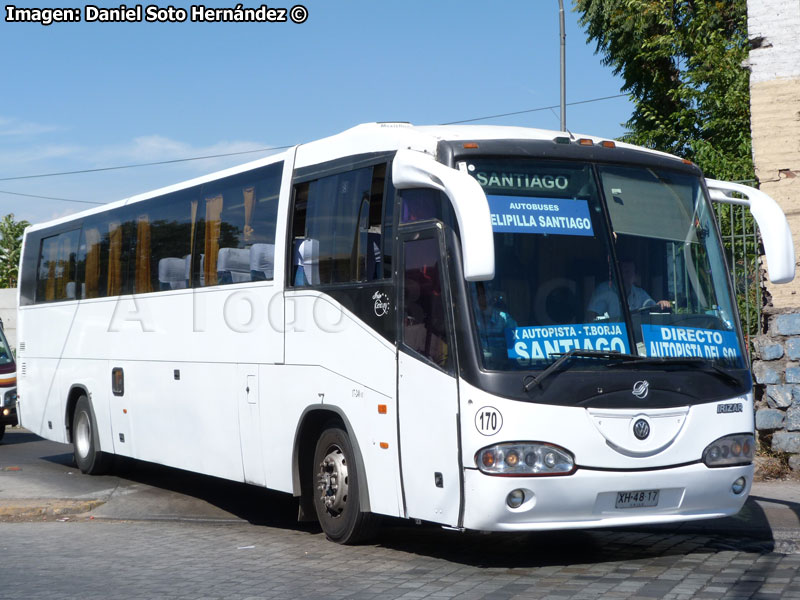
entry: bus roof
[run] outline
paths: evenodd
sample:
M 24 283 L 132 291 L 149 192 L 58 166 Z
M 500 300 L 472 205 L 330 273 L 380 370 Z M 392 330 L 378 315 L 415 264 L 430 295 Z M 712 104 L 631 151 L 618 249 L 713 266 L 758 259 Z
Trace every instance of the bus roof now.
M 404 122 L 377 122 L 361 124 L 334 135 L 299 145 L 266 157 L 171 185 L 125 198 L 50 221 L 33 225 L 28 229 L 33 231 L 67 222 L 117 207 L 184 189 L 267 165 L 285 159 L 286 155 L 296 151 L 295 168 L 300 168 L 353 155 L 393 151 L 406 148 L 435 155 L 439 142 L 467 140 L 517 140 L 548 141 L 559 137 L 570 136 L 574 139 L 588 138 L 597 143 L 608 140 L 601 137 L 525 127 L 486 125 L 449 125 L 417 126 Z M 678 157 L 658 151 L 615 141 L 616 147 L 636 150 L 680 161 Z

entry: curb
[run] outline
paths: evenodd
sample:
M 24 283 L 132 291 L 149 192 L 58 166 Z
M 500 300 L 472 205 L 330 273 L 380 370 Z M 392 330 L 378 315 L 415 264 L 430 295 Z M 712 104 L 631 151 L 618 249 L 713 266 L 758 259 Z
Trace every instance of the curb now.
M 40 517 L 57 517 L 83 514 L 93 510 L 106 503 L 105 501 L 97 500 L 77 500 L 57 499 L 53 500 L 43 499 L 20 499 L 0 502 L 0 521 L 6 521 L 25 518 Z

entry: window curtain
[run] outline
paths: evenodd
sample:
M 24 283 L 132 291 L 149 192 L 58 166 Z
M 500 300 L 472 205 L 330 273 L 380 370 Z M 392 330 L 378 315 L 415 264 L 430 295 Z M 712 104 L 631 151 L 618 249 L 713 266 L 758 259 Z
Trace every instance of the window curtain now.
M 149 219 L 148 215 L 140 215 L 137 220 L 137 239 L 135 263 L 135 293 L 145 293 L 152 292 L 152 281 L 150 264 L 151 248 L 151 235 Z
M 122 230 L 119 222 L 111 222 L 108 227 L 109 229 L 109 256 L 108 267 L 107 296 L 116 296 L 121 293 L 122 285 Z
M 250 242 L 252 239 L 254 231 L 253 227 L 251 226 L 255 201 L 255 187 L 251 187 L 243 189 L 245 215 L 244 234 L 244 242 Z
M 219 242 L 221 226 L 221 215 L 223 204 L 223 197 L 221 194 L 210 198 L 206 198 L 205 231 L 205 258 L 204 267 L 205 285 L 215 285 L 217 282 L 217 257 L 219 249 Z
M 68 282 L 73 280 L 73 275 L 71 272 L 71 264 L 70 257 L 72 252 L 70 236 L 62 234 L 59 237 L 59 255 L 58 266 L 56 270 L 55 295 L 55 299 L 65 299 L 67 295 L 66 287 Z
M 100 296 L 99 289 L 100 265 L 100 230 L 96 228 L 86 229 L 85 235 L 86 241 L 85 284 L 86 288 L 85 293 L 85 298 L 95 298 Z
M 48 250 L 47 277 L 45 293 L 45 301 L 53 301 L 56 297 L 56 279 L 58 259 L 58 247 L 57 238 L 53 237 L 48 244 Z

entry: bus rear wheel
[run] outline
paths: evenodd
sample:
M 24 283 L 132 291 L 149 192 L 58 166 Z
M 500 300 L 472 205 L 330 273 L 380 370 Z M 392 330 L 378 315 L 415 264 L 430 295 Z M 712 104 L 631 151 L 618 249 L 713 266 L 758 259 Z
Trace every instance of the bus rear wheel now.
M 87 396 L 83 395 L 77 401 L 72 424 L 72 435 L 75 463 L 84 474 L 98 475 L 105 473 L 109 470 L 112 456 L 100 451 L 99 438 L 93 413 Z
M 354 457 L 354 452 L 348 435 L 340 426 L 333 426 L 324 430 L 317 443 L 314 458 L 313 489 L 315 510 L 321 526 L 328 539 L 341 544 L 354 544 L 365 541 L 375 533 L 377 521 L 375 514 L 360 511 L 360 489 Z

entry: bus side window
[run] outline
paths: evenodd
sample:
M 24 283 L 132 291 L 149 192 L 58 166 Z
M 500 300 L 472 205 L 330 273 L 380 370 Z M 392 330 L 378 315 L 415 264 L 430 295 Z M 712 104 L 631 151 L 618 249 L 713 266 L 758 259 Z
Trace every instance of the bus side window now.
M 384 259 L 384 204 L 387 164 L 378 164 L 297 184 L 294 189 L 294 200 L 291 249 L 292 267 L 289 277 L 290 284 L 297 286 L 371 281 L 385 278 Z
M 39 267 L 37 275 L 36 303 L 45 302 L 76 299 L 79 291 L 77 277 L 77 256 L 80 230 L 76 229 L 43 239 L 40 246 Z
M 194 256 L 192 263 L 193 283 L 194 287 L 269 280 L 274 278 L 274 249 L 278 204 L 283 162 L 261 167 L 254 172 L 232 176 L 203 185 L 201 193 L 202 199 L 192 211 L 196 213 Z
M 403 343 L 407 346 L 444 369 L 450 369 L 451 359 L 448 344 L 444 302 L 441 283 L 441 264 L 438 239 L 434 237 L 403 241 L 404 271 Z

